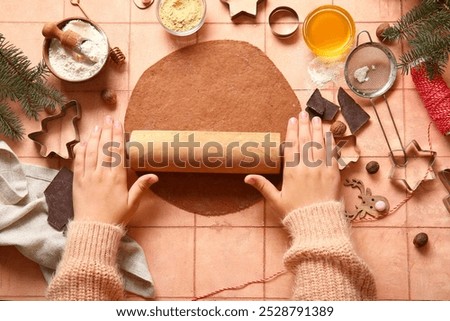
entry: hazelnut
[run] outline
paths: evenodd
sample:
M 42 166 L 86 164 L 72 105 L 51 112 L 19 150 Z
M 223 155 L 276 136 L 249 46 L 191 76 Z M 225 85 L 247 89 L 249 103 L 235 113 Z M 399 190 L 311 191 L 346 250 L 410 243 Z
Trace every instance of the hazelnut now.
M 117 96 L 114 90 L 108 89 L 103 89 L 101 93 L 102 100 L 106 103 L 110 105 L 115 105 L 117 102 Z
M 331 125 L 330 130 L 332 132 L 333 136 L 339 137 L 344 135 L 347 129 L 347 127 L 343 122 L 339 121 L 336 121 Z
M 414 246 L 418 248 L 422 247 L 426 245 L 428 241 L 428 236 L 426 233 L 420 232 L 422 233 L 419 233 L 414 237 L 413 242 Z
M 389 41 L 386 39 L 385 38 L 383 34 L 389 27 L 390 29 L 390 24 L 388 23 L 382 23 L 377 27 L 376 31 L 376 35 L 379 40 L 384 43 L 388 43 Z
M 373 174 L 377 173 L 380 167 L 378 162 L 375 161 L 371 161 L 366 165 L 366 169 L 369 174 Z

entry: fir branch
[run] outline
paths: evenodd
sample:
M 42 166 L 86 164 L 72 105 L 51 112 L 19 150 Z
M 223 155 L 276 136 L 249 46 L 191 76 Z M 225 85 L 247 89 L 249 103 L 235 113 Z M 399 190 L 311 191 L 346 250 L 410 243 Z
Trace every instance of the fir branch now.
M 419 63 L 423 63 L 429 78 L 432 79 L 438 74 L 443 73 L 448 62 L 450 50 L 450 0 L 425 0 L 399 19 L 395 25 L 387 29 L 383 34 L 384 39 L 390 41 L 404 39 L 409 43 L 411 49 L 401 56 L 399 65 L 402 69 L 403 73 L 408 73 L 410 69 Z
M 392 41 L 400 39 L 409 39 L 414 37 L 419 32 L 425 28 L 432 31 L 434 28 L 443 26 L 448 28 L 448 6 L 450 1 L 424 0 L 421 4 L 413 8 L 398 20 L 396 24 L 386 30 L 383 34 L 385 40 Z
M 47 66 L 42 62 L 31 68 L 31 63 L 21 50 L 6 41 L 4 36 L 0 32 L 0 104 L 7 99 L 18 102 L 26 116 L 38 120 L 40 111 L 45 107 L 53 109 L 58 105 L 64 104 L 67 101 L 63 94 L 46 82 L 46 78 L 49 73 Z M 14 122 L 11 117 L 12 113 L 10 109 L 3 103 L 3 122 L 0 122 L 0 130 L 12 135 L 10 137 L 17 138 L 23 129 L 19 119 L 17 117 Z M 8 126 L 18 126 L 15 132 Z
M 15 140 L 22 140 L 24 133 L 24 129 L 20 120 L 17 116 L 9 107 L 6 103 L 0 101 L 0 133 L 7 137 L 9 137 Z
M 450 48 L 450 34 L 443 38 L 438 34 L 429 34 L 431 35 L 422 34 L 410 41 L 411 49 L 400 57 L 401 62 L 399 65 L 402 69 L 403 73 L 408 74 L 411 68 L 415 66 L 419 62 L 424 63 L 429 78 L 432 79 L 438 74 L 444 73 L 446 64 L 448 63 Z

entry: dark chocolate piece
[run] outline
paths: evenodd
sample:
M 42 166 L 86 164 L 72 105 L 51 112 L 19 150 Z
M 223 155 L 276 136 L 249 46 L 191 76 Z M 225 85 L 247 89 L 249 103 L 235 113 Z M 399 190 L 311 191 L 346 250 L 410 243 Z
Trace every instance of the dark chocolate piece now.
M 364 111 L 360 105 L 356 103 L 354 99 L 346 93 L 345 89 L 339 88 L 338 95 L 338 101 L 341 108 L 341 112 L 347 123 L 349 127 L 352 134 L 355 134 L 363 125 L 367 123 L 370 118 L 369 114 Z
M 48 207 L 48 223 L 54 228 L 59 231 L 62 231 L 69 220 L 73 218 L 74 213 L 73 208 L 72 192 L 73 174 L 69 169 L 63 167 L 46 189 L 44 193 Z
M 325 109 L 324 100 L 320 93 L 319 89 L 315 89 L 315 90 L 309 99 L 306 104 L 308 108 L 305 108 L 305 112 L 306 111 L 310 114 L 311 118 L 315 116 L 318 116 L 322 118 L 325 112 Z
M 339 110 L 339 106 L 338 106 L 332 102 L 324 98 L 324 103 L 325 111 L 323 115 L 323 120 L 328 121 L 332 121 L 335 117 L 337 113 Z
M 315 90 L 309 99 L 306 104 L 308 106 L 304 109 L 310 114 L 310 118 L 317 116 L 321 118 L 326 121 L 329 121 L 333 120 L 339 110 L 339 106 L 338 106 L 326 99 L 322 97 L 321 93 L 320 93 L 319 89 L 315 89 Z

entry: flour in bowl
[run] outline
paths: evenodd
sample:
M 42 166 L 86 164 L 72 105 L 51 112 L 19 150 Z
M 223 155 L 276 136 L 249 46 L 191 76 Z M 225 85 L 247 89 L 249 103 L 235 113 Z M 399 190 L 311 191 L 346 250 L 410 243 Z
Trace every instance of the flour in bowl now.
M 80 49 L 87 54 L 87 58 L 71 50 L 64 48 L 57 39 L 52 39 L 49 48 L 49 59 L 50 65 L 54 72 L 60 77 L 69 81 L 82 81 L 90 78 L 99 72 L 105 63 L 108 57 L 109 45 L 106 37 L 90 23 L 80 20 L 72 20 L 65 25 L 62 29 L 64 31 L 71 30 L 79 34 L 82 38 L 90 40 L 83 43 Z

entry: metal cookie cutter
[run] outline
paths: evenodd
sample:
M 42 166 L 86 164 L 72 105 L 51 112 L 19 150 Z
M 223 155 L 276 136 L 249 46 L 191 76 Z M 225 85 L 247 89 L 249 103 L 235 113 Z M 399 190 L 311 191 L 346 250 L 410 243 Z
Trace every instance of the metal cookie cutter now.
M 408 192 L 412 193 L 418 188 L 423 181 L 435 179 L 435 174 L 432 168 L 436 158 L 437 152 L 430 150 L 423 150 L 417 142 L 416 140 L 412 140 L 401 152 L 405 154 L 399 157 L 406 157 L 407 162 L 399 165 L 395 160 L 394 152 L 399 150 L 393 150 L 392 158 L 391 159 L 393 164 L 389 175 L 389 179 L 398 181 L 402 183 L 406 186 Z M 414 154 L 416 158 L 419 153 L 423 155 L 419 157 L 428 157 L 429 159 L 426 173 L 424 170 L 423 176 L 413 184 L 410 184 L 407 179 L 400 176 L 396 175 L 397 169 L 404 169 L 408 162 L 408 160 L 412 159 Z
M 73 148 L 80 140 L 79 132 L 77 127 L 77 123 L 81 118 L 81 110 L 77 101 L 73 100 L 62 106 L 59 114 L 53 115 L 43 119 L 41 122 L 41 131 L 29 133 L 28 137 L 32 140 L 38 145 L 40 149 L 39 151 L 41 156 L 46 157 L 54 154 L 60 156 L 61 158 L 68 159 L 73 158 Z M 73 109 L 72 113 L 74 114 L 71 121 L 73 128 L 74 139 L 72 139 L 65 144 L 66 152 L 64 154 L 62 150 L 49 150 L 46 145 L 45 142 L 41 141 L 42 137 L 48 134 L 48 123 L 56 120 L 64 118 L 68 114 L 71 109 Z
M 257 7 L 259 3 L 263 1 L 264 0 L 248 0 L 244 1 L 240 0 L 219 0 L 223 3 L 227 4 L 229 7 L 230 15 L 231 19 L 234 19 L 242 14 L 245 14 L 253 18 L 256 18 L 257 12 Z
M 270 14 L 268 18 L 269 25 L 273 34 L 278 37 L 283 38 L 287 38 L 291 36 L 298 30 L 299 26 L 299 17 L 296 11 L 289 7 L 285 6 L 281 6 L 274 9 Z M 284 20 L 290 20 L 287 22 Z
M 342 170 L 347 167 L 350 163 L 354 163 L 358 161 L 360 157 L 360 150 L 357 145 L 356 136 L 354 135 L 350 135 L 348 136 L 338 137 L 334 137 L 336 145 L 338 149 L 338 166 L 340 170 Z
M 449 193 L 449 195 L 445 197 L 444 196 L 443 202 L 448 212 L 450 213 L 450 167 L 439 172 L 438 171 L 438 175 L 443 184 Z

